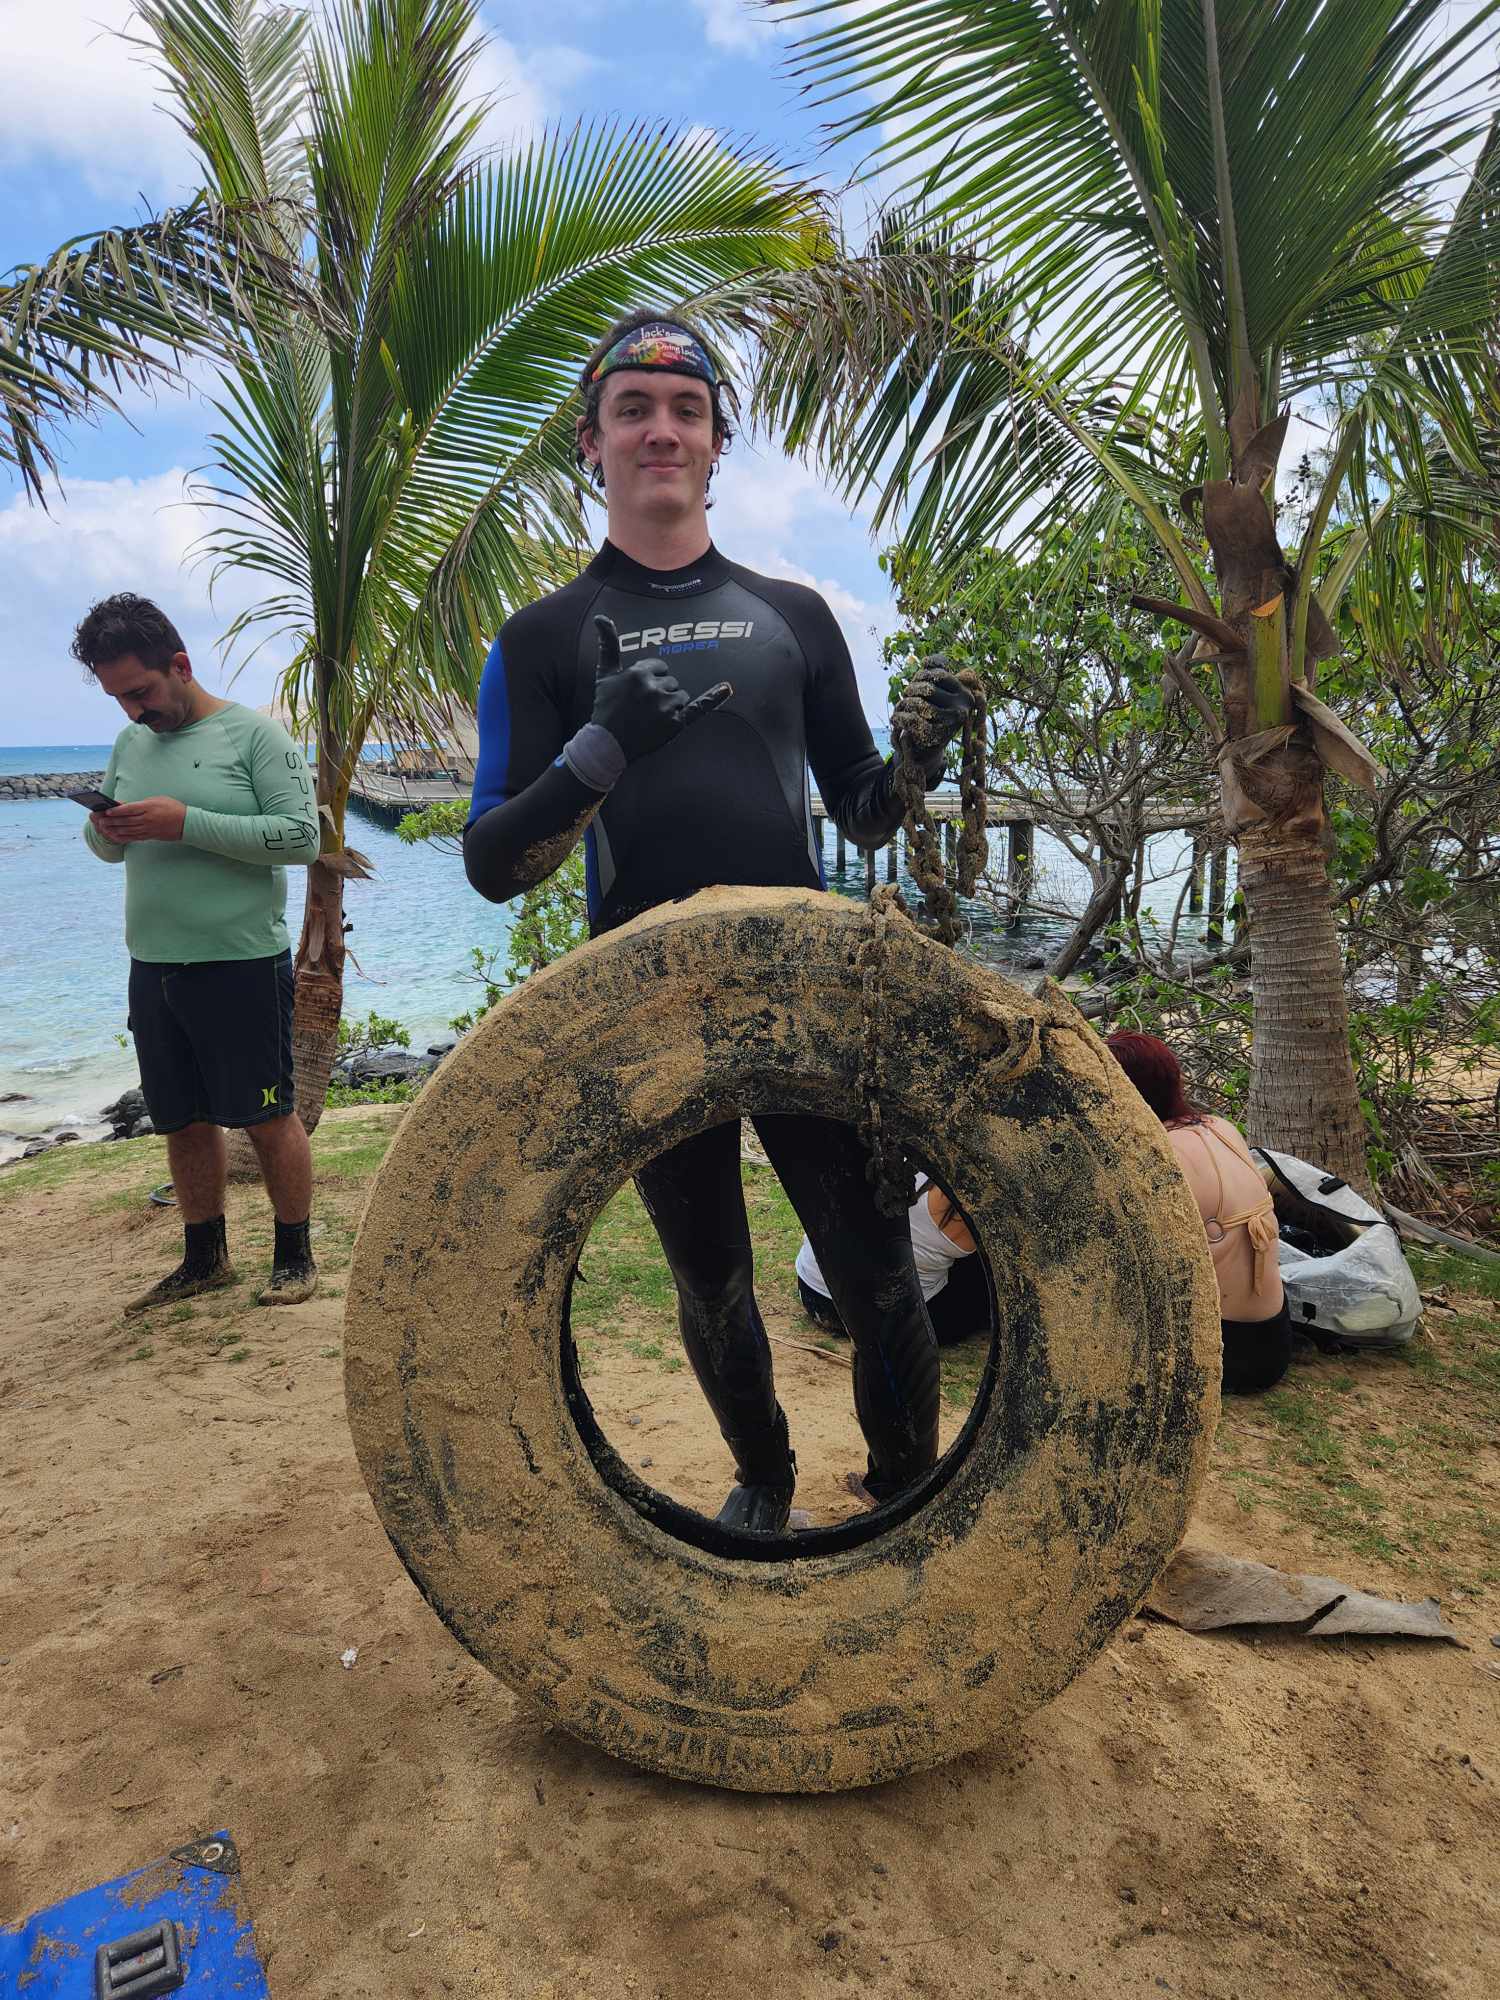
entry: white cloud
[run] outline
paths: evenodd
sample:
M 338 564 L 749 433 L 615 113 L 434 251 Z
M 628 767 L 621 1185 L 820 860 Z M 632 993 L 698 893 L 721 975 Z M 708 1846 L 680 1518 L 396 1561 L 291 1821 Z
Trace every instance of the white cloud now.
M 748 53 L 760 51 L 771 41 L 780 40 L 780 26 L 758 7 L 743 0 L 694 0 L 694 4 L 703 22 L 706 39 L 712 47 L 728 53 Z
M 129 0 L 0 0 L 0 169 L 37 161 L 67 163 L 95 194 L 129 202 L 142 193 L 153 208 L 180 198 L 197 180 L 192 153 L 182 132 L 158 104 L 161 87 L 151 71 L 118 36 L 133 14 Z
M 143 35 L 129 0 L 0 0 L 0 169 L 42 162 L 66 165 L 96 197 L 133 204 L 139 195 L 157 209 L 185 196 L 201 179 L 190 144 L 163 104 L 166 90 L 141 52 L 120 38 L 120 30 Z M 493 35 L 482 49 L 472 74 L 472 92 L 494 98 L 482 135 L 488 144 L 503 144 L 568 114 L 579 85 L 600 65 L 589 53 L 560 42 L 520 50 L 505 36 Z
M 794 526 L 805 531 L 817 516 L 824 524 L 853 522 L 849 508 L 811 466 L 798 459 L 755 448 L 741 437 L 732 444 L 714 483 L 711 522 L 716 539 L 732 538 L 736 548 L 753 547 L 763 551 L 792 539 Z M 745 554 L 741 559 L 754 564 L 756 558 Z
M 181 467 L 143 478 L 71 481 L 49 515 L 17 494 L 0 512 L 0 600 L 7 604 L 7 628 L 0 663 L 0 695 L 9 742 L 101 741 L 115 733 L 114 709 L 71 659 L 68 648 L 75 624 L 92 602 L 117 590 L 132 589 L 157 601 L 179 627 L 199 677 L 213 690 L 254 704 L 268 700 L 277 662 L 268 650 L 229 687 L 217 651 L 217 640 L 236 612 L 263 591 L 257 578 L 227 578 L 210 602 L 208 568 L 187 561 L 209 521 L 203 510 L 183 497 L 188 476 Z
M 491 99 L 489 111 L 480 134 L 480 144 L 501 147 L 529 137 L 550 123 L 576 116 L 581 86 L 602 67 L 600 60 L 586 50 L 565 42 L 540 43 L 522 48 L 492 24 L 496 9 L 481 9 L 481 25 L 485 39 L 469 77 L 469 93 Z M 592 0 L 570 0 L 567 21 L 574 27 L 593 17 Z

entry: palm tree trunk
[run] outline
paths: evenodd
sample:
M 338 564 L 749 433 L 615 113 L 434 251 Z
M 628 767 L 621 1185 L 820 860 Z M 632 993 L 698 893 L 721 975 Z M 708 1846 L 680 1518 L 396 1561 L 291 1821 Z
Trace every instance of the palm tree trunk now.
M 344 826 L 352 769 L 364 731 L 356 729 L 352 743 L 335 720 L 332 699 L 335 668 L 325 654 L 318 659 L 315 675 L 317 706 L 317 794 L 322 848 L 320 858 L 309 869 L 304 919 L 296 953 L 293 1040 L 296 1109 L 310 1134 L 321 1119 L 335 1055 L 342 1008 L 345 949 L 343 940 Z
M 1342 964 L 1323 843 L 1299 827 L 1262 824 L 1243 829 L 1238 841 L 1239 881 L 1250 916 L 1251 971 L 1254 1000 L 1253 1068 L 1247 1125 L 1252 1139 L 1317 1163 L 1366 1192 L 1372 1192 L 1365 1156 L 1367 1135 L 1351 1066 Z
M 335 1058 L 342 1005 L 345 952 L 343 941 L 343 877 L 321 859 L 309 869 L 304 921 L 296 952 L 293 1040 L 296 1109 L 309 1133 L 316 1128 L 324 1108 L 332 1066 Z
M 332 1066 L 336 1056 L 346 953 L 343 941 L 343 874 L 327 857 L 341 855 L 348 785 L 340 766 L 349 759 L 331 726 L 320 730 L 316 780 L 323 857 L 309 867 L 303 922 L 294 958 L 293 1055 L 295 1109 L 309 1134 L 316 1128 L 324 1109 Z M 231 1182 L 251 1182 L 260 1176 L 259 1160 L 243 1130 L 226 1133 L 228 1175 Z
M 1291 695 L 1285 568 L 1266 497 L 1286 420 L 1280 420 L 1269 459 L 1257 457 L 1255 446 L 1272 433 L 1251 435 L 1260 418 L 1249 408 L 1231 423 L 1244 480 L 1207 482 L 1203 490 L 1203 518 L 1221 591 L 1221 614 L 1239 638 L 1242 650 L 1221 662 L 1227 742 L 1220 760 L 1225 828 L 1237 840 L 1240 888 L 1250 928 L 1254 1055 L 1248 1124 L 1251 1139 L 1318 1163 L 1367 1193 L 1373 1193 L 1349 1041 L 1342 955 L 1331 906 L 1322 763 Z

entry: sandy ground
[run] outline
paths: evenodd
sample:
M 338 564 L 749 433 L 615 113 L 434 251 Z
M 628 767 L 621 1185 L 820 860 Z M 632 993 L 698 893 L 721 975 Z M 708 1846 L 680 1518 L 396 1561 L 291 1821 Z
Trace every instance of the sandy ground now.
M 155 1141 L 98 1150 L 86 1172 L 0 1196 L 6 1311 L 0 1341 L 0 1541 L 0 1918 L 15 1919 L 223 1824 L 240 1843 L 245 1891 L 276 2000 L 456 1994 L 527 2000 L 596 1995 L 738 2000 L 770 1994 L 1323 1996 L 1490 1996 L 1500 1989 L 1499 1592 L 1483 1580 L 1448 1609 L 1470 1648 L 1233 1635 L 1199 1638 L 1141 1619 L 1016 1741 L 913 1780 L 834 1799 L 767 1799 L 689 1788 L 634 1772 L 550 1729 L 465 1655 L 418 1598 L 378 1524 L 348 1443 L 339 1357 L 342 1275 L 371 1160 L 352 1140 L 319 1185 L 326 1292 L 306 1307 L 271 1314 L 251 1302 L 269 1233 L 258 1191 L 234 1192 L 229 1227 L 246 1283 L 179 1318 L 122 1322 L 118 1305 L 176 1260 L 176 1216 L 140 1203 L 163 1169 Z M 622 1351 L 600 1362 L 588 1385 L 613 1437 L 659 1484 L 716 1505 L 728 1470 L 686 1374 Z M 777 1361 L 806 1473 L 801 1501 L 826 1518 L 857 1455 L 845 1369 L 784 1346 Z M 1334 1557 L 1312 1528 L 1242 1511 L 1222 1468 L 1211 1481 L 1192 1540 L 1323 1571 Z M 1430 1586 L 1344 1553 L 1337 1573 L 1409 1597 Z M 1420 1379 L 1373 1364 L 1366 1396 L 1421 1397 Z M 1497 1487 L 1496 1437 L 1490 1429 L 1462 1475 Z M 771 1330 L 805 1340 L 809 1328 L 782 1311 Z

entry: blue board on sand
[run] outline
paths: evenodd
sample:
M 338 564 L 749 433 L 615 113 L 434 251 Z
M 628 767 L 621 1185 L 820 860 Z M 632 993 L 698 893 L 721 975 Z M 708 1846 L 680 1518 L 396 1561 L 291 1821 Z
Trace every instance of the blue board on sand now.
M 85 1890 L 19 1923 L 0 1927 L 0 1994 L 20 2000 L 93 2000 L 96 1994 L 180 1994 L 195 2000 L 270 2000 L 249 1917 L 241 1910 L 238 1854 L 230 1834 L 222 1831 L 174 1850 L 165 1858 L 101 1886 Z M 95 1968 L 101 1951 L 165 1924 L 176 1927 L 155 1950 L 149 1945 L 124 1958 L 105 1950 L 114 1960 L 101 1975 Z M 180 1962 L 180 1979 L 170 1966 L 174 1946 Z

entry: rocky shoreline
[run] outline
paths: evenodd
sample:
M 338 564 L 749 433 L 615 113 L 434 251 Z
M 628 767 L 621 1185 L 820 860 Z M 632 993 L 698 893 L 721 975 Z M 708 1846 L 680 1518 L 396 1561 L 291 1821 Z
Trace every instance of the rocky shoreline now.
M 130 1088 L 99 1112 L 96 1126 L 55 1125 L 39 1133 L 19 1134 L 0 1126 L 0 1168 L 36 1158 L 60 1146 L 75 1143 L 99 1143 L 150 1136 L 155 1130 L 140 1088 Z M 394 1082 L 422 1083 L 457 1043 L 452 1035 L 430 1045 L 422 1056 L 394 1046 L 360 1052 L 335 1064 L 331 1080 L 356 1088 Z M 23 1092 L 0 1093 L 0 1120 L 7 1106 L 29 1102 Z
M 103 769 L 85 772 L 0 775 L 0 803 L 65 797 L 69 792 L 85 788 L 100 788 L 104 775 Z
M 99 1112 L 97 1124 L 90 1126 L 56 1125 L 39 1133 L 19 1134 L 0 1127 L 0 1167 L 35 1158 L 64 1144 L 77 1143 L 96 1143 L 144 1136 L 154 1132 L 142 1092 L 133 1087 Z M 4 1116 L 4 1107 L 29 1102 L 24 1093 L 10 1092 L 0 1096 L 0 1117 Z

